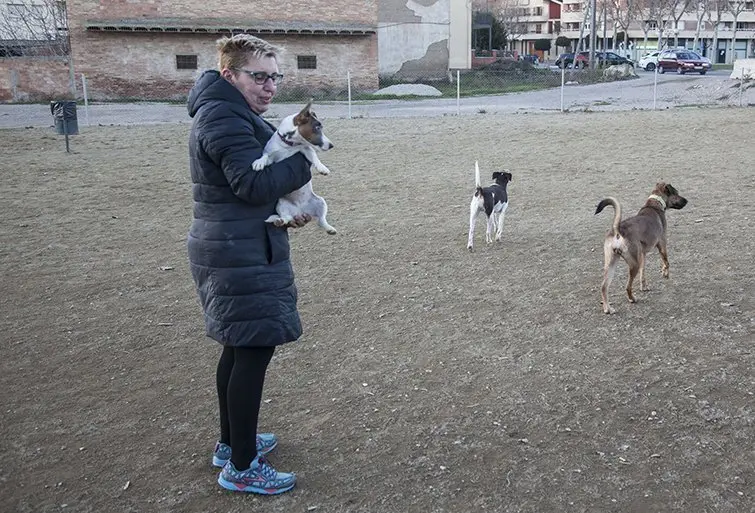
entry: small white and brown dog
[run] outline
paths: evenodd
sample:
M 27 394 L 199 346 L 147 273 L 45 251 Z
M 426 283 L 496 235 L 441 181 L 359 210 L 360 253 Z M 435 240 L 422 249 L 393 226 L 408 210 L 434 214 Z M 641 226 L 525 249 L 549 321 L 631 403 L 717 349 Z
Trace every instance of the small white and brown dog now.
M 326 151 L 334 147 L 332 143 L 323 133 L 322 124 L 311 109 L 312 100 L 297 114 L 288 116 L 282 120 L 276 132 L 264 147 L 263 155 L 252 163 L 253 170 L 261 170 L 266 166 L 285 159 L 298 152 L 302 152 L 311 163 L 311 170 L 326 176 L 331 171 L 318 159 L 315 149 Z M 295 216 L 306 214 L 316 219 L 319 226 L 326 230 L 328 234 L 336 234 L 337 230 L 326 221 L 327 204 L 324 199 L 313 192 L 311 179 L 307 184 L 279 199 L 276 208 L 277 215 L 270 216 L 266 221 L 281 227 L 294 220 Z
M 494 172 L 492 176 L 494 183 L 487 187 L 482 187 L 478 162 L 475 160 L 475 176 L 476 190 L 473 196 L 470 207 L 470 222 L 467 249 L 472 252 L 476 220 L 480 213 L 484 213 L 487 219 L 486 238 L 486 243 L 493 243 L 493 231 L 496 231 L 495 241 L 501 241 L 504 217 L 508 204 L 507 184 L 512 180 L 512 175 L 509 171 Z

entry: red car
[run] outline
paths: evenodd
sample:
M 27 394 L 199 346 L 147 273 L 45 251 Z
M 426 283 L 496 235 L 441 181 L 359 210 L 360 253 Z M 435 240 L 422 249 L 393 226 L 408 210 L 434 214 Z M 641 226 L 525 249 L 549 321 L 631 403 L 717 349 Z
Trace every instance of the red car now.
M 712 68 L 709 60 L 693 52 L 686 50 L 665 50 L 658 55 L 657 69 L 658 73 L 664 73 L 667 71 L 675 71 L 680 74 L 684 74 L 688 72 L 695 72 L 703 75 Z

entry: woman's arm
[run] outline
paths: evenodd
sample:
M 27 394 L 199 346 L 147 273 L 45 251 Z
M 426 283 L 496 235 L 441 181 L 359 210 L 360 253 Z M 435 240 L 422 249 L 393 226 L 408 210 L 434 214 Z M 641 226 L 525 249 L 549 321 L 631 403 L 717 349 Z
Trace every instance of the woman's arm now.
M 256 205 L 269 203 L 301 187 L 311 180 L 310 164 L 300 152 L 282 161 L 270 165 L 257 172 L 252 169 L 252 162 L 262 156 L 263 147 L 257 139 L 252 126 L 240 118 L 227 118 L 210 121 L 204 128 L 204 144 L 206 151 L 221 168 L 234 194 L 244 201 Z

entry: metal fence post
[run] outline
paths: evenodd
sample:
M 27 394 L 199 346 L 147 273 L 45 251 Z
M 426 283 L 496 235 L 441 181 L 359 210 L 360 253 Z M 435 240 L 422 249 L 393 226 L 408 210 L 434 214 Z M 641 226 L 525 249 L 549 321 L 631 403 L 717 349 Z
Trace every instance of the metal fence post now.
M 656 110 L 657 87 L 658 68 L 657 64 L 654 70 L 654 77 L 653 98 L 653 110 Z
M 352 119 L 352 112 L 351 85 L 350 70 L 347 70 L 347 80 L 348 102 L 348 119 Z
M 561 81 L 560 102 L 560 109 L 563 114 L 564 111 L 564 100 L 565 78 L 565 73 L 566 65 L 564 64 L 561 71 Z
M 457 116 L 460 116 L 460 70 L 457 69 L 456 77 L 457 87 L 456 95 L 457 103 Z
M 83 73 L 81 76 L 84 102 L 85 118 L 86 125 L 89 126 L 88 105 L 88 99 L 87 86 L 86 77 Z

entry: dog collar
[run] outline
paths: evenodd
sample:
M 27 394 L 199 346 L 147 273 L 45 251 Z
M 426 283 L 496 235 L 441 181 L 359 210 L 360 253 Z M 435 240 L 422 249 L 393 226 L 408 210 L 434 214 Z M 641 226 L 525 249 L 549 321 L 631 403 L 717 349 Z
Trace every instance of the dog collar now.
M 285 144 L 289 146 L 293 146 L 294 144 L 293 142 L 286 139 L 284 137 L 279 131 L 276 131 L 276 133 L 279 137 Z
M 666 203 L 664 199 L 661 196 L 653 194 L 648 197 L 649 201 L 651 199 L 658 201 L 661 205 L 664 211 L 665 209 L 666 211 Z

